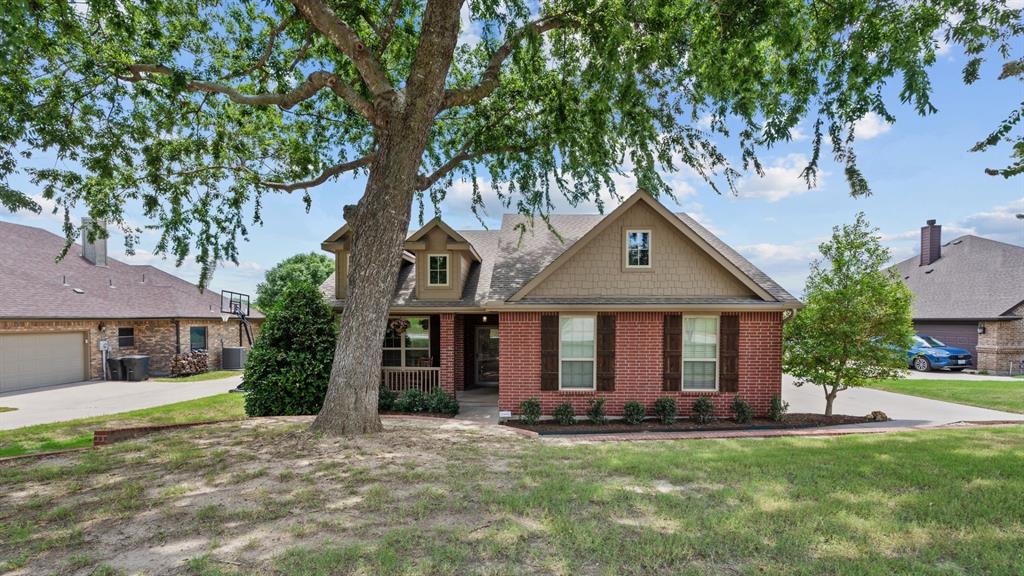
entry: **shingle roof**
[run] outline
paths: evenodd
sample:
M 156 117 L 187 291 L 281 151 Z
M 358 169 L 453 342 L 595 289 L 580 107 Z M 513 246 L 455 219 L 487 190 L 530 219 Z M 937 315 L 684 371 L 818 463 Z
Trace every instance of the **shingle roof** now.
M 90 318 L 104 319 L 129 318 L 220 318 L 220 295 L 212 291 L 200 293 L 197 286 L 152 266 L 127 264 L 108 257 L 107 267 L 93 265 L 81 256 L 80 244 L 73 245 L 64 259 L 58 263 L 54 261 L 64 244 L 64 238 L 39 228 L 4 222 L 0 222 L 0 311 L 0 318 L 53 319 Z M 263 318 L 262 314 L 252 310 L 252 318 Z
M 483 262 L 474 265 L 466 282 L 463 298 L 457 301 L 425 301 L 415 299 L 414 265 L 403 261 L 393 301 L 394 307 L 479 307 L 489 302 L 505 302 L 605 218 L 603 214 L 550 214 L 550 223 L 557 236 L 541 220 L 531 224 L 527 217 L 519 214 L 504 214 L 500 231 L 458 230 L 480 253 Z M 798 304 L 796 299 L 750 262 L 685 213 L 675 215 L 721 255 L 779 303 Z M 582 304 L 765 304 L 764 300 L 749 298 L 723 300 L 714 298 L 684 299 L 659 299 L 625 298 L 599 302 L 592 298 L 572 298 L 550 303 Z M 334 279 L 333 275 L 321 286 L 321 290 L 334 306 L 341 307 L 345 302 L 333 299 Z M 541 299 L 531 298 L 530 303 L 544 304 Z
M 903 280 L 914 294 L 912 312 L 914 319 L 973 319 L 994 318 L 1008 314 L 1011 310 L 1024 301 L 1024 247 L 1004 243 L 967 234 L 942 246 L 941 258 L 927 266 L 919 266 L 919 256 L 915 256 L 894 265 Z

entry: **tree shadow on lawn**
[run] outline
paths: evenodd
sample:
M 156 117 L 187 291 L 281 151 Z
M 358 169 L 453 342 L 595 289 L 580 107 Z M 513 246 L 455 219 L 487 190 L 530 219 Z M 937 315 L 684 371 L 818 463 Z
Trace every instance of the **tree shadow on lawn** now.
M 102 450 L 0 468 L 0 562 L 32 572 L 75 573 L 86 558 L 130 572 L 212 574 L 575 574 L 943 574 L 960 573 L 1013 574 L 1024 550 L 1024 428 L 1004 428 L 841 437 L 648 442 L 551 446 L 511 434 L 421 421 L 392 422 L 383 436 L 334 440 L 307 434 L 303 425 L 246 422 L 153 436 Z

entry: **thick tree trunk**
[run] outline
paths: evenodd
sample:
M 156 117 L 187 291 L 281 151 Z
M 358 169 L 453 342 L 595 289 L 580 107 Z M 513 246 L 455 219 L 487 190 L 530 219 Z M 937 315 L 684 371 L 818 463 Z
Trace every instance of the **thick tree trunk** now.
M 404 92 L 380 99 L 375 113 L 378 118 L 376 151 L 363 197 L 354 210 L 346 210 L 345 218 L 351 228 L 353 245 L 350 264 L 348 295 L 342 315 L 330 382 L 323 406 L 312 426 L 314 430 L 335 435 L 350 435 L 376 432 L 383 429 L 377 412 L 383 337 L 400 264 L 403 244 L 409 224 L 412 200 L 418 184 L 418 172 L 431 128 L 442 102 L 445 82 L 458 36 L 460 0 L 434 0 L 428 4 L 423 17 L 423 34 Z
M 836 390 L 829 391 L 827 387 L 824 387 L 826 392 L 826 405 L 824 414 L 827 416 L 831 416 L 833 412 L 833 404 L 836 397 Z

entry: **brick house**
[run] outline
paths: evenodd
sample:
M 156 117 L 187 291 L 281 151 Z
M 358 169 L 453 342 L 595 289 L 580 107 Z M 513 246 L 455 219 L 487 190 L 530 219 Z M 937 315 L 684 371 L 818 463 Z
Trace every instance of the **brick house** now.
M 995 374 L 1024 372 L 1024 247 L 970 235 L 961 236 L 946 243 L 941 242 L 941 226 L 931 219 L 921 229 L 921 253 L 896 264 L 894 268 L 914 295 L 912 315 L 916 332 L 934 337 L 948 345 L 964 348 L 971 352 L 977 369 Z
M 604 397 L 609 415 L 621 415 L 624 403 L 637 399 L 650 409 L 657 397 L 676 397 L 681 413 L 688 413 L 697 396 L 710 396 L 719 414 L 726 414 L 735 395 L 746 399 L 759 415 L 767 412 L 772 397 L 781 394 L 782 319 L 801 305 L 795 298 L 686 214 L 674 214 L 641 190 L 608 215 L 553 214 L 549 220 L 557 235 L 541 225 L 523 232 L 524 216 L 504 215 L 500 230 L 454 230 L 437 218 L 408 237 L 384 342 L 382 384 L 396 390 L 441 388 L 452 393 L 479 387 L 495 390 L 502 415 L 519 413 L 521 400 L 539 398 L 545 415 L 567 400 L 582 414 L 591 398 Z M 336 270 L 321 289 L 337 311 L 345 306 L 351 231 L 345 225 L 324 241 L 321 248 L 336 255 Z
M 107 342 L 110 356 L 149 355 L 151 374 L 167 374 L 173 354 L 204 348 L 210 355 L 210 368 L 220 368 L 222 348 L 247 345 L 237 318 L 222 320 L 220 296 L 210 291 L 201 294 L 195 285 L 151 266 L 126 264 L 107 256 L 105 238 L 89 242 L 83 233 L 83 245 L 73 244 L 64 260 L 54 262 L 65 242 L 64 238 L 39 228 L 0 221 L 0 343 L 0 392 L 29 389 L 104 377 L 100 342 Z M 253 326 L 257 329 L 263 315 L 253 311 Z

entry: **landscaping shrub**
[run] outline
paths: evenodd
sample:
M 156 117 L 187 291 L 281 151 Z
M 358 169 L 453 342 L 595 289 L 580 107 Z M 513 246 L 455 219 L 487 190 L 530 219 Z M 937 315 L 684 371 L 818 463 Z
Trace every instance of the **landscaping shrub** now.
M 643 405 L 636 401 L 629 401 L 624 406 L 624 421 L 629 424 L 636 425 L 641 424 L 645 417 L 645 409 Z
M 379 388 L 378 407 L 379 412 L 391 411 L 394 410 L 394 405 L 397 399 L 397 393 L 383 386 Z
M 451 415 L 457 414 L 459 410 L 459 406 L 458 402 L 454 396 L 449 394 L 442 389 L 437 389 L 426 396 L 426 404 L 427 412 L 438 414 Z
M 204 350 L 191 351 L 191 352 L 176 354 L 172 356 L 170 367 L 170 372 L 173 377 L 180 377 L 193 375 L 207 372 L 209 370 L 208 353 Z
M 789 408 L 789 403 L 782 400 L 780 396 L 776 395 L 772 397 L 769 411 L 769 415 L 772 420 L 778 422 L 783 420 Z
M 675 399 L 668 397 L 664 397 L 656 399 L 654 406 L 654 410 L 655 414 L 661 423 L 666 424 L 671 424 L 675 422 L 678 414 L 678 409 Z
M 394 403 L 394 411 L 416 413 L 428 411 L 428 405 L 427 396 L 421 391 L 414 389 L 410 389 L 401 394 Z
M 542 407 L 539 399 L 533 397 L 521 402 L 520 405 L 521 420 L 528 425 L 533 425 L 540 421 Z
M 700 396 L 695 401 L 692 408 L 692 415 L 693 419 L 697 424 L 701 425 L 709 423 L 712 419 L 714 410 L 713 404 L 709 398 L 705 396 Z
M 553 416 L 556 422 L 562 425 L 571 425 L 575 423 L 575 412 L 571 403 L 566 402 L 556 407 L 553 413 Z
M 603 424 L 607 422 L 607 418 L 604 407 L 606 401 L 605 398 L 590 399 L 587 412 L 588 420 L 594 424 Z
M 287 288 L 280 296 L 280 304 L 267 312 L 267 316 L 261 327 L 260 334 L 248 356 L 245 368 L 245 411 L 250 416 L 317 414 L 321 409 L 329 380 L 335 347 L 336 329 L 332 311 L 317 288 L 306 284 L 297 284 Z
M 732 409 L 735 415 L 735 422 L 743 424 L 751 422 L 753 418 L 753 412 L 749 404 L 738 396 L 734 398 L 732 405 Z

